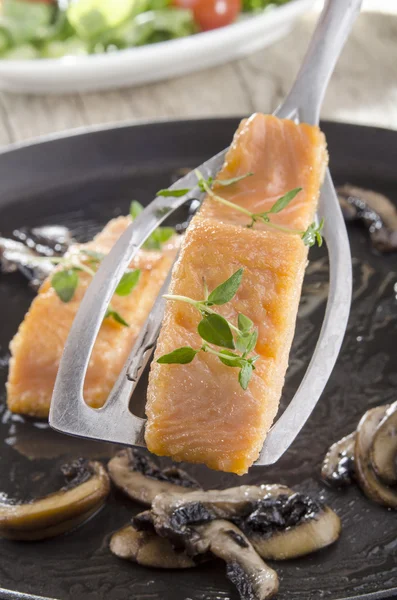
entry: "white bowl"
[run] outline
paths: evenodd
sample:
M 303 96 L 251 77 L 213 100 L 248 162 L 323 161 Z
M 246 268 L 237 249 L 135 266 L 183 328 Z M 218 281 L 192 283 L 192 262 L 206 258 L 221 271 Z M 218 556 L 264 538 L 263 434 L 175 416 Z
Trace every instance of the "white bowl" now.
M 259 15 L 247 17 L 229 26 L 187 37 L 160 43 L 103 54 L 55 59 L 17 60 L 0 60 L 0 89 L 13 92 L 39 93 L 62 93 L 81 92 L 131 86 L 157 81 L 203 69 L 237 59 L 271 44 L 289 32 L 299 16 L 308 10 L 314 0 L 293 0 L 287 4 L 267 10 Z

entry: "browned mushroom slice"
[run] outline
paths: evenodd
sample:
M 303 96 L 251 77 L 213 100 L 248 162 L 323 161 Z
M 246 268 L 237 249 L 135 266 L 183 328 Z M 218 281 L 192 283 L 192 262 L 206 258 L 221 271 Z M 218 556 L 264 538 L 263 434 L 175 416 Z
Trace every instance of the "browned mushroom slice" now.
M 181 569 L 193 567 L 197 565 L 197 561 L 190 557 L 184 551 L 176 551 L 168 539 L 160 537 L 153 531 L 137 531 L 132 525 L 128 525 L 113 534 L 110 541 L 110 549 L 112 553 L 119 557 L 139 564 L 148 567 L 170 569 Z
M 130 449 L 120 451 L 108 464 L 108 472 L 113 483 L 122 491 L 132 499 L 147 505 L 151 504 L 156 495 L 166 492 L 178 491 L 180 493 L 185 490 L 190 491 L 196 488 L 200 488 L 200 485 L 184 471 L 175 467 L 172 467 L 161 470 L 150 458 L 138 450 Z
M 187 540 L 187 548 L 189 553 L 196 554 L 210 553 L 226 562 L 226 574 L 228 578 L 236 587 L 242 600 L 266 600 L 271 598 L 277 593 L 279 585 L 277 573 L 267 565 L 263 561 L 245 535 L 233 524 L 224 520 L 216 520 L 190 529 L 190 536 Z
M 184 545 L 184 535 L 189 526 L 220 519 L 230 519 L 243 515 L 249 515 L 255 508 L 258 500 L 279 495 L 283 493 L 287 495 L 293 492 L 286 487 L 279 485 L 262 485 L 260 486 L 241 486 L 224 490 L 194 491 L 187 494 L 182 494 L 178 492 L 166 493 L 158 495 L 154 498 L 152 506 L 152 514 L 154 526 L 159 534 L 169 538 L 177 545 Z
M 378 503 L 392 508 L 397 509 L 397 488 L 389 487 L 378 478 L 372 466 L 370 453 L 375 433 L 384 416 L 388 407 L 382 406 L 371 409 L 364 414 L 357 428 L 355 450 L 355 472 L 361 488 L 368 497 Z
M 389 485 L 397 485 L 397 401 L 390 405 L 375 432 L 372 444 L 371 455 L 372 465 L 378 476 L 384 482 Z
M 329 449 L 322 464 L 321 476 L 328 484 L 339 486 L 344 486 L 351 483 L 354 472 L 354 458 L 355 432 L 353 432 L 332 445 Z
M 368 230 L 373 244 L 375 248 L 382 252 L 391 252 L 397 250 L 397 211 L 392 201 L 382 194 L 369 190 L 364 189 L 347 184 L 337 189 L 339 199 L 344 217 L 347 221 L 358 220 L 362 221 Z
M 190 529 L 200 524 L 211 522 L 218 519 L 227 519 L 239 527 L 245 534 L 262 558 L 283 560 L 304 555 L 325 547 L 331 544 L 340 536 L 340 521 L 338 516 L 329 508 L 301 494 L 295 493 L 284 486 L 269 485 L 267 486 L 243 486 L 220 491 L 216 490 L 207 492 L 193 492 L 187 495 L 164 494 L 155 498 L 150 517 L 158 533 L 169 538 L 177 546 L 185 547 L 190 536 Z
M 259 502 L 257 509 L 248 516 L 237 522 L 260 556 L 265 559 L 284 560 L 300 557 L 331 545 L 339 538 L 341 527 L 340 519 L 330 508 L 314 501 L 309 497 L 296 493 L 288 497 L 284 496 Z
M 137 562 L 146 566 L 159 566 L 165 568 L 184 568 L 206 560 L 213 556 L 220 558 L 226 562 L 226 573 L 228 577 L 236 586 L 243 600 L 268 600 L 278 591 L 278 578 L 276 573 L 265 564 L 245 535 L 233 524 L 228 521 L 218 519 L 210 522 L 184 527 L 183 544 L 179 536 L 179 553 L 168 539 L 158 536 L 153 530 L 152 511 L 146 511 L 134 519 L 134 523 L 139 527 L 139 532 L 134 526 L 116 533 L 117 537 L 113 536 L 111 550 L 119 556 L 133 560 L 137 557 Z M 144 556 L 138 556 L 138 544 L 147 545 Z M 167 544 L 160 543 L 161 539 Z M 182 560 L 182 564 L 177 563 Z
M 109 478 L 102 464 L 79 459 L 62 470 L 69 480 L 68 484 L 57 492 L 25 504 L 0 504 L 0 537 L 17 540 L 38 540 L 56 536 L 71 530 L 85 521 L 97 512 L 104 503 L 110 489 Z

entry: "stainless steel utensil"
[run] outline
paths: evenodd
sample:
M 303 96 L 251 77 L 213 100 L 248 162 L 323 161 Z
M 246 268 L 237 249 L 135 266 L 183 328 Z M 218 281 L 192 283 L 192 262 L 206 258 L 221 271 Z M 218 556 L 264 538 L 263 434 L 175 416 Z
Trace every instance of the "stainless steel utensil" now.
M 76 436 L 145 447 L 144 436 L 145 420 L 134 415 L 129 408 L 131 397 L 144 368 L 151 356 L 161 324 L 164 308 L 163 294 L 168 289 L 169 275 L 117 381 L 105 405 L 100 409 L 92 409 L 84 402 L 83 387 L 91 352 L 107 309 L 119 281 L 139 249 L 153 231 L 173 212 L 194 197 L 201 197 L 194 170 L 172 185 L 170 189 L 191 188 L 191 192 L 180 198 L 158 197 L 135 219 L 102 262 L 84 297 L 68 337 L 56 380 L 49 417 L 51 427 L 61 432 Z M 324 233 L 330 259 L 330 277 L 329 294 L 324 320 L 315 350 L 305 375 L 294 397 L 285 411 L 269 432 L 256 465 L 267 465 L 276 462 L 288 448 L 302 428 L 320 397 L 335 364 L 345 332 L 350 308 L 352 276 L 348 237 L 330 174 L 327 172 L 321 194 L 317 216 L 325 219 Z M 361 0 L 327 0 L 300 71 L 288 96 L 274 114 L 279 117 L 317 124 L 323 97 L 336 62 L 360 8 Z M 205 177 L 216 175 L 224 162 L 225 150 L 198 167 Z

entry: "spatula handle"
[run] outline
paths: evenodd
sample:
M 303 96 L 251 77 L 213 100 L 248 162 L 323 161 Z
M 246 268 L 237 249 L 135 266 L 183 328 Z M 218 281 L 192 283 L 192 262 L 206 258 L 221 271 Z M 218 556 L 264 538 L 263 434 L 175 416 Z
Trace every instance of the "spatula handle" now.
M 280 118 L 293 118 L 298 112 L 300 121 L 312 124 L 318 124 L 322 102 L 331 76 L 337 61 L 361 7 L 362 0 L 326 0 L 325 5 L 320 17 L 302 65 L 290 92 L 287 97 L 275 113 Z

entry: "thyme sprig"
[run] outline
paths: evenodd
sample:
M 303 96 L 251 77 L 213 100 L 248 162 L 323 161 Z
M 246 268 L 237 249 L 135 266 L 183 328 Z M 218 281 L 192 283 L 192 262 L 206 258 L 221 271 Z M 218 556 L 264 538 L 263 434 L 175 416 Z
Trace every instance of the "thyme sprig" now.
M 271 214 L 276 214 L 284 210 L 297 195 L 302 191 L 302 187 L 294 188 L 282 196 L 273 204 L 269 210 L 261 213 L 254 213 L 216 194 L 211 186 L 211 181 L 204 178 L 200 171 L 195 171 L 200 189 L 204 190 L 211 198 L 229 207 L 239 211 L 247 215 L 252 220 L 247 225 L 248 228 L 252 228 L 256 222 L 261 222 L 265 223 L 271 227 L 289 234 L 299 235 L 302 239 L 305 245 L 310 247 L 317 243 L 320 247 L 323 241 L 321 233 L 324 225 L 324 219 L 322 219 L 318 225 L 313 221 L 306 230 L 300 230 L 287 227 L 274 223 L 271 219 Z M 216 183 L 220 183 L 217 179 Z
M 241 267 L 229 278 L 209 293 L 206 283 L 203 280 L 204 294 L 204 300 L 195 300 L 189 297 L 181 295 L 165 295 L 166 300 L 185 302 L 192 306 L 199 311 L 202 317 L 198 325 L 197 330 L 202 342 L 201 346 L 197 348 L 187 346 L 178 348 L 173 351 L 158 358 L 157 362 L 161 364 L 187 364 L 193 361 L 198 352 L 207 352 L 216 356 L 224 365 L 240 369 L 238 377 L 241 388 L 246 390 L 255 368 L 255 363 L 260 356 L 250 354 L 254 351 L 258 337 L 258 332 L 250 318 L 242 314 L 238 315 L 237 326 L 216 312 L 212 307 L 226 304 L 234 297 L 242 281 L 243 271 Z M 220 350 L 212 347 L 217 346 Z
M 199 170 L 196 170 L 197 184 L 200 191 L 207 193 L 211 198 L 233 209 L 241 212 L 246 215 L 251 221 L 245 226 L 252 229 L 256 223 L 260 222 L 264 223 L 273 228 L 288 234 L 299 235 L 305 244 L 310 247 L 317 243 L 320 247 L 322 244 L 322 232 L 324 224 L 323 218 L 318 225 L 314 222 L 309 225 L 306 230 L 299 230 L 280 225 L 271 220 L 271 216 L 280 212 L 285 209 L 296 196 L 302 191 L 301 187 L 294 188 L 282 196 L 273 204 L 269 210 L 259 213 L 254 213 L 245 208 L 234 203 L 221 196 L 214 191 L 217 187 L 227 187 L 253 175 L 252 172 L 233 178 L 221 180 L 215 179 L 212 177 L 205 179 Z M 156 196 L 175 197 L 180 197 L 185 195 L 192 190 L 187 188 L 173 190 L 163 189 L 158 191 Z
M 143 245 L 142 248 L 148 250 L 160 250 L 163 244 L 167 242 L 175 233 L 175 229 L 173 227 L 169 227 L 159 226 L 149 237 Z M 130 209 L 130 215 L 133 220 L 143 211 L 144 207 L 137 201 L 135 200 L 131 202 Z
M 62 302 L 66 303 L 71 301 L 79 284 L 79 272 L 86 272 L 90 277 L 94 276 L 101 262 L 106 256 L 104 253 L 89 249 L 81 249 L 78 253 L 64 257 L 45 257 L 43 260 L 49 261 L 56 265 L 62 265 L 63 269 L 55 272 L 51 279 L 51 285 Z M 114 293 L 119 296 L 128 296 L 138 284 L 140 279 L 141 273 L 140 269 L 128 269 L 123 275 Z M 146 250 L 160 250 L 163 244 L 169 240 L 175 232 L 174 228 L 168 227 L 159 227 L 148 239 L 143 246 Z M 122 326 L 129 327 L 128 322 L 110 304 L 106 313 L 105 318 L 111 318 Z M 138 201 L 132 201 L 130 207 L 130 215 L 133 220 L 142 212 L 143 207 Z
M 87 249 L 81 249 L 78 253 L 63 257 L 46 257 L 43 259 L 57 265 L 62 265 L 63 269 L 55 272 L 52 276 L 50 282 L 52 287 L 62 302 L 66 303 L 70 302 L 73 298 L 80 281 L 80 272 L 84 272 L 93 278 L 100 264 L 106 254 Z M 139 282 L 141 271 L 138 269 L 128 269 L 123 275 L 114 293 L 119 296 L 125 296 L 129 295 Z M 129 325 L 125 319 L 110 305 L 104 318 L 111 318 L 121 325 L 128 327 Z

